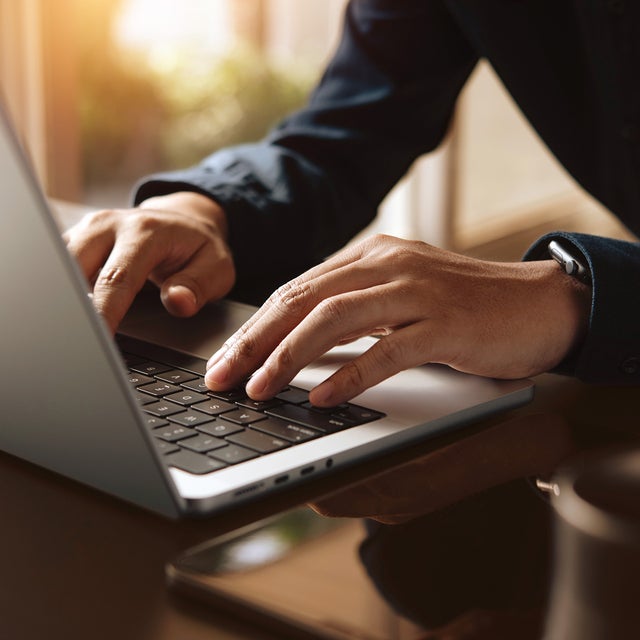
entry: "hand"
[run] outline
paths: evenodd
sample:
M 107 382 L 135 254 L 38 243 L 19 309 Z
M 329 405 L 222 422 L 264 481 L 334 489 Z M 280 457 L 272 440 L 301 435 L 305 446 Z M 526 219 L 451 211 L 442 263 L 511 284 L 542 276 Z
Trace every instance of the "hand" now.
M 398 524 L 438 510 L 492 487 L 520 478 L 551 473 L 577 449 L 567 423 L 562 417 L 552 414 L 534 414 L 515 418 L 456 441 L 419 458 L 389 470 L 316 501 L 311 507 L 321 515 L 335 517 L 368 517 L 387 524 Z
M 401 370 L 428 362 L 443 363 L 464 372 L 500 378 L 521 378 L 543 372 L 558 364 L 582 337 L 586 330 L 590 303 L 590 288 L 563 273 L 554 261 L 507 263 L 488 262 L 469 258 L 422 243 L 378 235 L 343 251 L 277 290 L 249 322 L 233 335 L 209 362 L 206 382 L 213 390 L 235 386 L 256 370 L 246 389 L 251 398 L 262 400 L 273 396 L 295 376 L 298 371 L 337 344 L 369 333 L 383 336 L 370 349 L 334 373 L 311 392 L 310 401 L 317 406 L 338 405 Z
M 125 210 L 105 210 L 89 214 L 64 234 L 69 250 L 76 258 L 87 279 L 93 287 L 93 303 L 102 316 L 114 333 L 136 295 L 148 280 L 159 286 L 162 302 L 169 312 L 178 316 L 192 316 L 207 302 L 223 297 L 233 286 L 235 278 L 234 264 L 226 240 L 226 220 L 224 212 L 214 201 L 198 193 L 181 192 L 146 200 L 138 208 Z

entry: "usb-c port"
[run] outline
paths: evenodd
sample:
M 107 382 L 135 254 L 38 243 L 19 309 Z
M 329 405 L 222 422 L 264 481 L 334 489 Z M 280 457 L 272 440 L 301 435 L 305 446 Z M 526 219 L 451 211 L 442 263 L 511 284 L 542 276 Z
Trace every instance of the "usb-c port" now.
M 303 468 L 300 473 L 300 475 L 307 475 L 313 472 L 315 468 L 314 466 L 310 466 Z

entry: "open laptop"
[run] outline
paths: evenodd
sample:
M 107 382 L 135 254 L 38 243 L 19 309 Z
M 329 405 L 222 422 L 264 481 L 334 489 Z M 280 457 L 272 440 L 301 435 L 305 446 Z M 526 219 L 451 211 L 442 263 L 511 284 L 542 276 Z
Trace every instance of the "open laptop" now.
M 332 412 L 317 412 L 306 404 L 305 393 L 346 359 L 372 343 L 368 338 L 333 350 L 300 374 L 269 407 L 251 405 L 239 390 L 236 397 L 214 397 L 200 383 L 206 360 L 254 310 L 228 301 L 209 306 L 193 320 L 171 318 L 152 295 L 152 304 L 140 300 L 122 326 L 119 344 L 111 337 L 92 307 L 85 279 L 66 250 L 58 228 L 6 117 L 0 108 L 0 323 L 3 367 L 1 385 L 0 450 L 169 517 L 202 516 L 331 471 L 386 450 L 457 428 L 474 420 L 530 401 L 533 393 L 532 381 L 498 381 L 459 373 L 440 365 L 421 366 L 401 373 L 362 394 L 351 403 Z

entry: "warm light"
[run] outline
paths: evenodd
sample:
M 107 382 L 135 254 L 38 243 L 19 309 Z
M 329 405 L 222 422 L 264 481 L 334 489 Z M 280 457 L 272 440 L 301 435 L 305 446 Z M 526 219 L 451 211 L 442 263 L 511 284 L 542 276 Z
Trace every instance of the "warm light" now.
M 126 0 L 115 23 L 115 38 L 121 47 L 143 53 L 152 67 L 161 70 L 173 67 L 188 53 L 194 52 L 219 54 L 229 48 L 233 39 L 229 24 L 228 0 Z

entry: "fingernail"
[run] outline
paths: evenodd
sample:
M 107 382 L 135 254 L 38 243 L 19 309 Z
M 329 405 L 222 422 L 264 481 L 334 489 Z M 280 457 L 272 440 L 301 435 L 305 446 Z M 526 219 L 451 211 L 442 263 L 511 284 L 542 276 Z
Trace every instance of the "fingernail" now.
M 317 406 L 333 406 L 337 404 L 333 399 L 336 389 L 334 383 L 331 381 L 326 381 L 311 391 L 310 398 L 311 403 Z
M 228 360 L 222 359 L 213 366 L 206 372 L 205 379 L 205 384 L 221 385 L 225 384 L 228 380 L 230 376 L 230 366 Z
M 197 305 L 197 299 L 195 294 L 192 290 L 187 287 L 183 285 L 173 285 L 167 288 L 167 295 L 174 297 L 174 296 L 186 298 L 189 302 L 191 304 L 195 306 Z
M 247 393 L 251 396 L 253 394 L 258 395 L 262 394 L 267 387 L 268 381 L 268 375 L 266 371 L 262 368 L 256 371 L 247 384 L 246 389 Z

